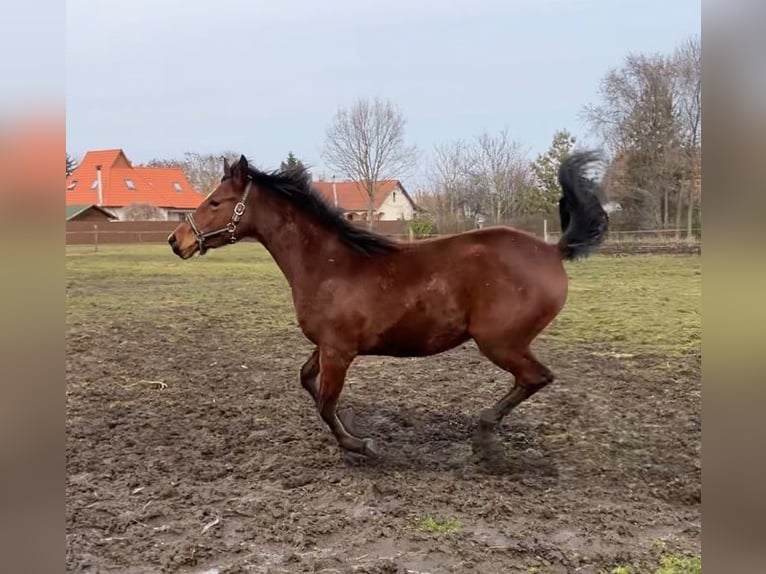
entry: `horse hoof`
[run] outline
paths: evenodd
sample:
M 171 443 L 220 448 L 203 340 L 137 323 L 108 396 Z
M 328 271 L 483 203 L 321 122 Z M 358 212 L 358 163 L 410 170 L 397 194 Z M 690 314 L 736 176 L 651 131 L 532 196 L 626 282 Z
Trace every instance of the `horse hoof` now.
M 472 450 L 475 457 L 482 462 L 488 462 L 492 464 L 497 464 L 505 459 L 505 450 L 495 435 L 491 433 L 479 430 L 475 434 L 472 441 Z
M 372 439 L 366 438 L 368 439 L 362 439 L 362 445 L 353 449 L 341 447 L 342 456 L 345 462 L 354 466 L 377 460 L 379 456 L 378 451 Z
M 379 452 L 376 447 L 374 441 L 368 438 L 363 440 L 364 444 L 365 453 L 368 457 L 376 459 L 379 457 Z
M 360 466 L 364 465 L 368 461 L 368 457 L 366 455 L 353 451 L 342 449 L 342 458 L 345 463 L 350 466 Z
M 339 420 L 346 430 L 346 431 L 350 433 L 358 436 L 358 432 L 356 428 L 354 411 L 351 406 L 347 406 L 341 409 L 338 409 L 337 414 Z
M 480 427 L 474 431 L 471 443 L 472 449 L 475 453 L 486 450 L 489 445 L 497 444 L 497 438 L 494 432 L 485 428 Z
M 478 427 L 477 431 L 481 433 L 494 433 L 498 425 L 494 409 L 488 408 L 481 411 L 478 420 Z

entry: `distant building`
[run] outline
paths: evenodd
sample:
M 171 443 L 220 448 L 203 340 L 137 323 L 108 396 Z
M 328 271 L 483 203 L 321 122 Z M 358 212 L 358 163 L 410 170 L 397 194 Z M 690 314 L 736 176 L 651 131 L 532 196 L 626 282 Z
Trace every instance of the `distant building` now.
M 360 221 L 366 221 L 368 216 L 368 208 L 369 198 L 363 184 L 351 181 L 336 182 L 330 181 L 314 181 L 313 185 L 329 203 L 341 209 L 349 220 Z M 411 220 L 415 214 L 419 210 L 412 199 L 398 180 L 383 180 L 376 183 L 375 192 L 374 213 L 377 221 Z
M 119 220 L 129 219 L 132 213 L 149 213 L 150 219 L 169 220 L 182 220 L 185 214 L 194 211 L 204 198 L 191 185 L 180 168 L 134 167 L 121 149 L 88 151 L 66 180 L 66 206 L 94 206 L 111 214 Z M 152 210 L 140 209 L 145 206 L 152 206 Z
M 66 221 L 80 221 L 103 222 L 111 221 L 117 219 L 115 215 L 108 211 L 96 205 L 86 205 L 68 204 L 66 207 Z

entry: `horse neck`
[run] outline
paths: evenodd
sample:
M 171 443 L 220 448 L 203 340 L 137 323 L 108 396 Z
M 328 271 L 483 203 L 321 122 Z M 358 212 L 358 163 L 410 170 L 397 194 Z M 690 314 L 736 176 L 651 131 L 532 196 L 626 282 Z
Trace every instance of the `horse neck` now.
M 253 211 L 250 219 L 248 232 L 260 241 L 271 255 L 293 289 L 313 290 L 328 274 L 331 268 L 326 264 L 344 248 L 335 234 L 319 225 L 291 204 L 268 193 L 261 192 L 256 202 L 258 207 Z

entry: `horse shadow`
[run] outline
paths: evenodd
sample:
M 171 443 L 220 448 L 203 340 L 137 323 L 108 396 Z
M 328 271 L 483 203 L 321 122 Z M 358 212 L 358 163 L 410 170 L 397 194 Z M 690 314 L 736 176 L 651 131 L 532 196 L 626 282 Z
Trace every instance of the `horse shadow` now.
M 542 449 L 533 429 L 520 416 L 508 417 L 498 429 L 493 449 L 489 452 L 476 446 L 477 417 L 466 414 L 429 409 L 401 409 L 378 405 L 372 406 L 349 401 L 343 418 L 351 423 L 355 434 L 373 439 L 381 454 L 376 458 L 366 458 L 353 455 L 344 456 L 345 461 L 351 466 L 427 472 L 440 471 L 464 471 L 505 476 L 522 482 L 555 480 L 559 474 L 553 457 Z

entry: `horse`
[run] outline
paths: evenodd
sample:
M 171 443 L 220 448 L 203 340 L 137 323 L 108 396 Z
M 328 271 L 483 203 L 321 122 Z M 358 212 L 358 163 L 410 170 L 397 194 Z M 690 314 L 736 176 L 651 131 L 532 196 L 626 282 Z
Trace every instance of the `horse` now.
M 600 246 L 608 230 L 608 217 L 599 198 L 602 192 L 596 181 L 585 176 L 587 168 L 600 157 L 595 151 L 575 151 L 561 162 L 557 175 L 562 194 L 558 204 L 563 233 L 555 244 L 513 227 L 497 226 L 402 243 L 350 222 L 313 187 L 307 171 L 302 167 L 266 172 L 251 166 L 244 155 L 231 164 L 224 158 L 221 182 L 168 236 L 172 252 L 183 260 L 250 238 L 262 243 L 288 281 L 299 328 L 315 348 L 298 372 L 300 383 L 312 398 L 320 416 L 333 435 L 342 453 L 367 460 L 380 456 L 373 439 L 359 436 L 345 410 L 337 407 L 348 369 L 357 356 L 424 357 L 438 354 L 473 340 L 483 356 L 515 378 L 509 390 L 492 405 L 480 411 L 473 444 L 477 454 L 497 452 L 496 428 L 514 408 L 554 381 L 554 373 L 534 356 L 530 344 L 558 315 L 567 301 L 568 277 L 563 263 L 588 256 Z

